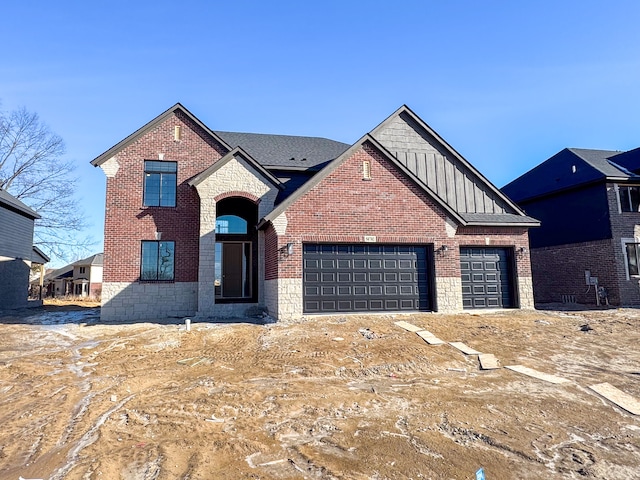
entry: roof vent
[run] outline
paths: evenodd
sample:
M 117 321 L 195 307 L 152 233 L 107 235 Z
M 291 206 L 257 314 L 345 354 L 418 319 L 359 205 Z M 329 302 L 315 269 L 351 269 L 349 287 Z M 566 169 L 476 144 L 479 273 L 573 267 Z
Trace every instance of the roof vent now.
M 371 180 L 371 166 L 370 162 L 365 160 L 364 162 L 363 160 L 363 180 Z

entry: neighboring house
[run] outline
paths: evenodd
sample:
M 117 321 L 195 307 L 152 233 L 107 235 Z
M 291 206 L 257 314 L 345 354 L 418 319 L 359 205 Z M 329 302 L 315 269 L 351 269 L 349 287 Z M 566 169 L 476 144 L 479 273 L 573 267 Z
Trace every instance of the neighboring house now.
M 541 227 L 530 233 L 533 277 L 536 302 L 545 303 L 552 302 L 607 303 L 614 305 L 640 305 L 640 274 L 639 267 L 640 251 L 640 148 L 627 152 L 566 148 L 505 186 L 502 190 L 528 213 L 541 221 Z
M 46 295 L 51 297 L 70 296 L 96 298 L 100 297 L 102 289 L 103 265 L 103 254 L 99 253 L 47 273 L 44 278 L 44 284 Z
M 37 253 L 33 245 L 34 221 L 40 217 L 37 213 L 22 202 L 5 191 L 0 189 L 0 309 L 13 309 L 36 305 L 28 301 L 30 272 L 33 258 L 37 261 L 48 260 L 46 256 L 36 256 Z
M 262 309 L 282 321 L 314 314 L 349 312 L 461 311 L 465 308 L 533 308 L 527 230 L 539 223 L 524 213 L 405 105 L 352 145 L 320 138 L 213 131 L 178 103 L 92 161 L 107 177 L 105 235 L 105 264 L 102 297 L 102 320 L 128 320 L 191 316 L 198 318 L 242 315 Z

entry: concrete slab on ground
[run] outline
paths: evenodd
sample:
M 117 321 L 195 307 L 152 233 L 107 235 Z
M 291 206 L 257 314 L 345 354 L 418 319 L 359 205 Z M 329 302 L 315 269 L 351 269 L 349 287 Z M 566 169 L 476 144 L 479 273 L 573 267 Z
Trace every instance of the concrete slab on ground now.
M 520 365 L 513 365 L 509 366 L 505 366 L 505 368 L 528 376 L 552 383 L 557 384 L 569 383 L 570 381 L 566 379 L 553 375 L 542 372 Z
M 422 338 L 424 340 L 430 345 L 441 345 L 445 343 L 444 341 L 438 338 L 432 333 L 426 330 L 421 330 L 416 332 L 416 334 Z
M 449 344 L 460 351 L 466 355 L 480 355 L 481 352 L 479 352 L 468 346 L 462 342 L 449 342 Z
M 635 415 L 640 415 L 640 401 L 628 394 L 622 391 L 608 383 L 602 383 L 588 387 L 608 400 L 614 403 L 625 410 Z
M 393 323 L 398 326 L 400 326 L 399 327 L 411 332 L 417 332 L 424 329 L 421 327 L 419 327 L 404 321 L 400 321 Z
M 477 357 L 479 358 L 480 368 L 483 370 L 488 370 L 497 369 L 501 368 L 498 363 L 498 359 L 492 354 L 481 354 Z

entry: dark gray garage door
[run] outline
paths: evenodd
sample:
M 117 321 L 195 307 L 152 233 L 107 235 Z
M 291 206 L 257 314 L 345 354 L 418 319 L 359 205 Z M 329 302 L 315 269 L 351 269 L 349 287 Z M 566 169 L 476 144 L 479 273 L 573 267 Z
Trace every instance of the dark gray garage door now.
M 460 252 L 463 302 L 463 308 L 507 308 L 515 306 L 513 291 L 513 281 L 511 263 L 511 249 L 502 248 L 461 247 Z
M 427 246 L 395 245 L 377 245 L 304 244 L 303 253 L 303 307 L 304 313 L 354 312 L 385 311 L 409 311 L 426 310 L 430 309 L 428 275 Z

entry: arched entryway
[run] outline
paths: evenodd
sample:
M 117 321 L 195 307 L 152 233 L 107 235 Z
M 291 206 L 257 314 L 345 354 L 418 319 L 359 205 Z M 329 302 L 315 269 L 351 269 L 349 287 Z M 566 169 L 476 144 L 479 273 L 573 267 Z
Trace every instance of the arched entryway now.
M 241 197 L 229 197 L 219 201 L 216 205 L 215 250 L 214 282 L 216 303 L 253 303 L 257 301 L 258 295 L 258 235 L 256 227 L 258 219 L 258 205 L 251 200 Z

